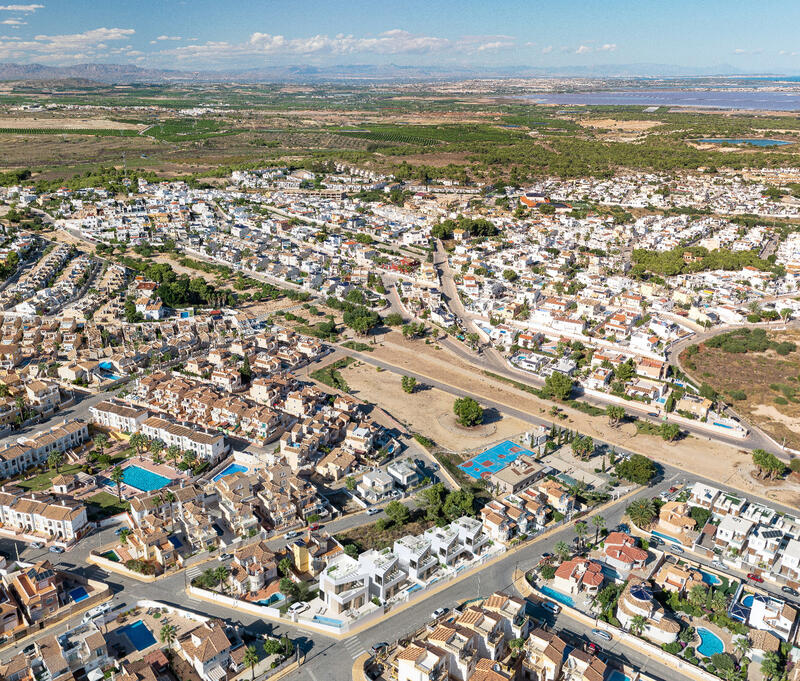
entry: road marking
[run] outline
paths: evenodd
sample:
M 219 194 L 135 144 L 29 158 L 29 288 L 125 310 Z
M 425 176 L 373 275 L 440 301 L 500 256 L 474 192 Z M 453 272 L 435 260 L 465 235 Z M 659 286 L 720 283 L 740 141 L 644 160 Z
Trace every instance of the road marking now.
M 350 652 L 353 659 L 358 658 L 362 654 L 367 652 L 363 645 L 357 637 L 353 637 L 344 641 L 344 647 Z

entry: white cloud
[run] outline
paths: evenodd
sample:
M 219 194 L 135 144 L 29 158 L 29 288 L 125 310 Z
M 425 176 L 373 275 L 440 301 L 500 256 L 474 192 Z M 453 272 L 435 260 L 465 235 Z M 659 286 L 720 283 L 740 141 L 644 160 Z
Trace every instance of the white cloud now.
M 16 19 L 5 19 L 7 20 L 0 21 L 0 25 L 19 26 L 28 24 L 27 22 Z
M 597 49 L 600 51 L 612 52 L 616 50 L 617 46 L 616 44 L 609 43 L 605 43 L 607 44 L 604 44 L 600 47 Z
M 6 11 L 29 12 L 34 12 L 38 9 L 43 9 L 45 5 L 37 4 L 30 4 L 24 5 L 15 4 L 11 5 L 0 6 L 0 11 Z
M 125 41 L 135 33 L 134 29 L 114 28 L 103 27 L 76 34 L 48 35 L 43 34 L 37 35 L 32 39 L 22 40 L 18 38 L 0 37 L 0 60 L 6 59 L 35 60 L 47 63 L 67 63 L 82 60 L 100 60 L 109 55 L 108 42 Z
M 181 41 L 183 37 L 179 36 L 175 36 L 161 35 L 154 40 L 157 41 Z
M 542 54 L 548 54 L 552 52 L 553 51 L 553 47 L 554 46 L 550 45 L 549 46 L 543 47 L 541 51 Z
M 747 54 L 748 52 L 748 50 L 741 48 L 737 48 L 735 49 L 734 50 L 734 54 Z
M 575 53 L 579 55 L 584 54 L 590 53 L 593 49 L 589 46 L 585 45 L 580 45 L 575 51 Z
M 778 55 L 785 56 L 798 56 L 799 52 L 795 51 L 784 50 L 780 50 Z

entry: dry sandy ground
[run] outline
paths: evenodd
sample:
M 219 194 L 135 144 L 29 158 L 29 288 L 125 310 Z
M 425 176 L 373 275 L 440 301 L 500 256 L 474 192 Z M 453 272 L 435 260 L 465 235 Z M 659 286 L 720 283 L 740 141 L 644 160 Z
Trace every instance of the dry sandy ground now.
M 609 426 L 606 416 L 592 417 L 566 406 L 562 411 L 568 417 L 557 421 L 560 425 L 575 428 L 586 434 L 639 452 L 656 460 L 709 479 L 719 481 L 753 495 L 770 498 L 785 504 L 800 508 L 800 486 L 786 482 L 775 485 L 766 485 L 752 478 L 753 465 L 750 454 L 744 450 L 690 435 L 677 443 L 666 443 L 659 437 L 636 434 L 634 424 L 617 427 Z M 552 403 L 538 398 L 501 381 L 487 377 L 461 360 L 445 349 L 436 350 L 433 344 L 427 345 L 422 341 L 406 341 L 399 333 L 393 332 L 387 336 L 384 344 L 376 346 L 373 354 L 377 358 L 489 399 L 546 419 Z M 389 411 L 402 420 L 411 418 L 406 414 L 428 410 L 415 401 L 403 407 L 405 413 L 387 406 Z M 399 377 L 386 377 L 386 372 L 377 373 L 388 385 L 399 384 Z M 374 400 L 383 406 L 385 399 L 380 392 Z M 424 418 L 435 421 L 436 412 Z M 424 434 L 433 436 L 433 431 L 420 430 Z
M 362 400 L 377 404 L 408 427 L 410 431 L 418 432 L 432 439 L 443 448 L 458 452 L 488 446 L 496 441 L 515 436 L 527 430 L 527 424 L 520 420 L 509 416 L 504 416 L 489 426 L 477 430 L 461 429 L 456 426 L 451 418 L 454 396 L 437 389 L 423 388 L 410 395 L 401 389 L 401 376 L 388 371 L 377 371 L 374 366 L 361 362 L 357 362 L 340 371 L 356 397 Z
M 637 132 L 647 130 L 662 125 L 660 121 L 628 120 L 600 119 L 588 119 L 586 120 L 578 120 L 577 123 L 583 127 L 606 129 L 613 130 L 631 132 Z
M 0 118 L 0 128 L 34 128 L 77 129 L 122 129 L 135 130 L 142 129 L 144 125 L 126 123 L 100 118 L 40 118 L 36 117 L 22 118 L 12 117 L 14 118 Z

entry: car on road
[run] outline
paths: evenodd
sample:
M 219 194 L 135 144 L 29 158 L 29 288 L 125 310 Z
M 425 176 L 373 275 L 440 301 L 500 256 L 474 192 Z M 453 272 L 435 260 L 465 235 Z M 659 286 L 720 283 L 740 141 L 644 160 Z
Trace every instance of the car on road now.
M 371 655 L 375 656 L 381 653 L 387 649 L 389 645 L 388 642 L 382 641 L 374 644 L 371 648 Z
M 56 546 L 55 545 L 48 548 L 49 552 L 59 554 L 64 553 L 64 549 L 62 547 Z
M 309 530 L 314 531 L 318 530 L 321 528 L 321 524 L 318 522 L 314 522 L 309 525 Z
M 664 543 L 660 538 L 651 535 L 651 536 L 648 540 L 650 546 L 658 546 Z
M 669 488 L 669 492 L 674 494 L 675 493 L 678 491 L 678 487 L 674 486 L 673 486 Z
M 223 553 L 219 556 L 219 560 L 224 561 L 231 560 L 233 557 L 233 555 L 229 553 Z
M 614 531 L 628 534 L 630 533 L 630 529 L 628 525 L 623 523 L 619 523 L 614 529 Z
M 437 471 L 439 469 L 439 465 L 436 463 L 430 463 L 432 464 L 428 467 L 433 471 Z
M 721 570 L 725 567 L 721 561 L 715 560 L 711 563 L 712 568 L 713 567 Z
M 782 586 L 782 591 L 795 597 L 796 597 L 800 596 L 800 592 L 793 588 L 788 586 Z
M 129 528 L 119 528 L 115 530 L 114 533 L 116 536 L 120 536 L 123 532 L 127 530 Z
M 764 579 L 760 576 L 754 573 L 748 573 L 747 575 L 747 579 L 757 583 L 763 583 Z
M 367 515 L 374 515 L 379 513 L 383 510 L 380 508 L 371 507 L 366 510 Z
M 28 548 L 33 549 L 39 549 L 43 548 L 43 544 L 38 542 L 33 542 L 28 545 Z
M 668 550 L 673 553 L 679 554 L 683 554 L 684 552 L 683 548 L 679 546 L 675 545 L 671 545 Z
M 603 630 L 599 629 L 592 629 L 591 634 L 596 637 L 602 639 L 606 641 L 611 641 L 613 637 L 609 633 Z
M 36 651 L 36 647 L 35 643 L 31 643 L 22 650 L 23 654 L 26 656 L 32 656 Z
M 646 414 L 650 417 L 658 417 L 658 413 L 656 412 L 649 412 Z
M 540 605 L 545 609 L 556 615 L 561 612 L 561 608 L 558 604 L 548 601 L 542 601 Z
M 437 619 L 441 617 L 446 614 L 449 610 L 449 608 L 445 607 L 440 607 L 433 611 L 432 615 L 432 619 Z
M 291 539 L 296 537 L 300 535 L 300 531 L 296 530 L 293 530 L 286 533 L 285 536 L 286 539 Z

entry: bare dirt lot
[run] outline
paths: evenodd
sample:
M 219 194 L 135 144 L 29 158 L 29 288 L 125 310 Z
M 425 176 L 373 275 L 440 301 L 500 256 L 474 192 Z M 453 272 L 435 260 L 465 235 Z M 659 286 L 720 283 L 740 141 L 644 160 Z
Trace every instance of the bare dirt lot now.
M 641 132 L 663 124 L 658 121 L 636 120 L 593 119 L 576 120 L 578 125 L 584 127 L 629 132 Z
M 800 487 L 787 481 L 769 485 L 754 479 L 751 474 L 754 469 L 750 452 L 696 436 L 688 436 L 675 443 L 667 443 L 659 437 L 637 433 L 634 424 L 612 427 L 605 416 L 593 417 L 563 405 L 562 412 L 566 418 L 555 420 L 560 425 L 576 429 L 595 438 L 630 449 L 687 472 L 687 477 L 693 474 L 724 483 L 748 493 L 800 508 Z M 493 401 L 546 419 L 553 404 L 484 374 L 444 349 L 436 350 L 434 344 L 427 345 L 421 340 L 411 341 L 403 339 L 401 334 L 393 332 L 385 336 L 385 342 L 376 346 L 373 355 L 377 358 L 394 365 L 451 385 Z M 387 406 L 394 385 L 399 392 L 399 376 L 386 378 L 387 372 L 376 372 L 373 366 L 365 369 L 384 380 L 382 389 L 368 388 L 376 393 L 373 400 L 401 419 L 411 418 L 408 414 L 426 412 L 427 416 L 417 417 L 431 422 L 431 430 L 421 432 L 436 439 L 433 428 L 441 428 L 435 416 L 442 414 L 436 403 L 429 406 L 416 401 Z M 451 410 L 453 397 L 447 396 L 442 402 Z M 500 429 L 491 441 L 501 439 Z M 358 387 L 355 379 L 350 386 Z M 517 432 L 528 429 L 524 425 Z
M 127 123 L 102 118 L 82 117 L 78 118 L 68 117 L 9 117 L 0 119 L 0 128 L 29 128 L 52 129 L 104 129 L 127 130 L 136 130 L 144 128 L 144 125 Z

